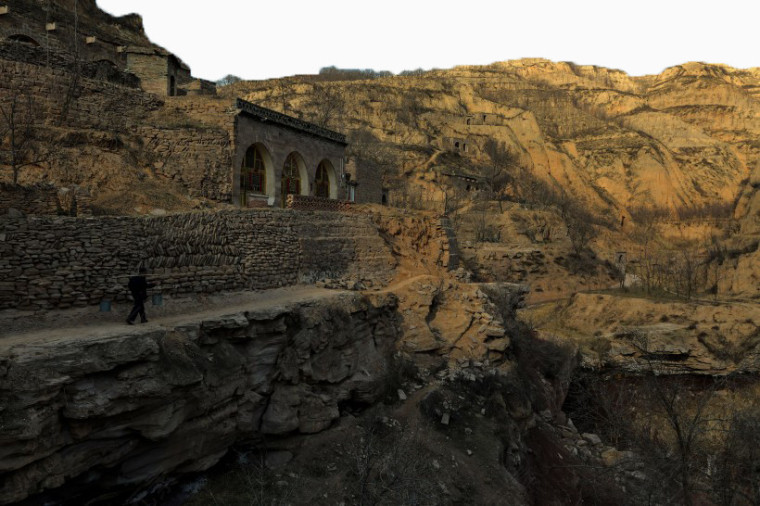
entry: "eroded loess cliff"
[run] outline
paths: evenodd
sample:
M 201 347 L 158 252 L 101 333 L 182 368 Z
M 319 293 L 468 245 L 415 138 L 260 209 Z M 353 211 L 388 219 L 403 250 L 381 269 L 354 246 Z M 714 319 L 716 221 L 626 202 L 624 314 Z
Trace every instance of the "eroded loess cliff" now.
M 242 95 L 249 100 L 321 123 L 349 134 L 357 156 L 387 171 L 386 185 L 399 189 L 409 184 L 436 189 L 441 182 L 440 172 L 452 169 L 436 161 L 436 153 L 451 151 L 459 154 L 471 174 L 483 176 L 491 163 L 485 148 L 490 139 L 506 145 L 532 174 L 557 184 L 595 208 L 651 205 L 668 208 L 732 201 L 749 169 L 759 161 L 754 139 L 760 129 L 756 93 L 760 76 L 756 69 L 742 70 L 720 65 L 690 63 L 668 69 L 658 76 L 631 77 L 617 70 L 532 59 L 433 71 L 410 77 L 391 77 L 360 81 L 323 80 L 308 76 L 258 82 L 243 82 L 222 89 L 223 95 Z

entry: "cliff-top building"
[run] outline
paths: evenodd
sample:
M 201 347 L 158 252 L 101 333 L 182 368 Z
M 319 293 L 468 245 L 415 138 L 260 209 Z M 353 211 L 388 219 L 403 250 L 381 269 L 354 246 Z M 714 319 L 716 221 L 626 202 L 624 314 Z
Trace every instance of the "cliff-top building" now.
M 11 2 L 0 0 L 0 40 L 13 41 L 34 46 L 53 53 L 65 53 L 82 62 L 101 62 L 135 75 L 140 79 L 143 90 L 163 96 L 172 96 L 192 94 L 215 94 L 215 86 L 211 82 L 192 78 L 189 67 L 176 56 L 149 41 L 144 32 L 141 16 L 133 14 L 115 18 L 98 8 L 94 0 L 15 0 Z
M 346 171 L 345 162 L 346 139 L 344 135 L 296 118 L 238 99 L 232 105 L 221 100 L 209 114 L 218 116 L 211 122 L 224 128 L 230 140 L 229 162 L 231 166 L 225 176 L 223 165 L 208 176 L 199 173 L 207 168 L 186 165 L 188 191 L 245 207 L 285 206 L 287 201 L 349 200 L 361 202 L 381 202 L 380 178 L 367 177 L 367 186 L 362 184 L 355 166 Z M 150 42 L 144 32 L 141 17 L 135 13 L 115 18 L 100 9 L 93 0 L 0 0 L 0 47 L 0 57 L 8 53 L 8 47 L 15 46 L 24 62 L 53 68 L 57 65 L 67 68 L 90 68 L 86 77 L 99 77 L 104 69 L 113 83 L 137 86 L 160 97 L 216 94 L 215 83 L 193 78 L 189 67 L 175 55 Z M 216 186 L 215 190 L 202 189 L 199 184 Z

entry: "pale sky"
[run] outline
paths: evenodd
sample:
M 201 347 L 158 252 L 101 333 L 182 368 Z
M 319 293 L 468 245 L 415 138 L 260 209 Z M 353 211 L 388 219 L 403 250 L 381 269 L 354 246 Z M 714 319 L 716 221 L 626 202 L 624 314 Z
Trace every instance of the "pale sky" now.
M 407 69 L 450 68 L 457 65 L 476 65 L 526 57 L 538 57 L 621 69 L 632 75 L 655 74 L 667 67 L 690 61 L 723 63 L 740 68 L 760 66 L 757 23 L 760 5 L 756 0 L 628 0 L 381 0 L 96 0 L 101 8 L 117 16 L 135 11 L 142 15 L 147 35 L 154 42 L 176 54 L 191 67 L 194 76 L 214 80 L 231 73 L 250 80 L 318 72 L 321 67 L 368 68 L 398 72 Z

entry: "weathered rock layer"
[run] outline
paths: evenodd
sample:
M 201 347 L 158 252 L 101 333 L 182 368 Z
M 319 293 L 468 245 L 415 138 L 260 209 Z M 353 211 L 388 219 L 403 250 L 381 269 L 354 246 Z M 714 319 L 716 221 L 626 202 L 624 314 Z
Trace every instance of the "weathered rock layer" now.
M 7 504 L 65 483 L 97 483 L 104 488 L 140 483 L 171 472 L 201 471 L 215 464 L 236 441 L 289 432 L 314 433 L 327 428 L 339 415 L 339 404 L 345 401 L 370 403 L 378 397 L 387 359 L 399 334 L 394 295 L 367 297 L 355 293 L 337 292 L 327 298 L 298 300 L 213 317 L 197 318 L 170 326 L 114 327 L 88 330 L 75 337 L 47 334 L 25 336 L 3 346 L 0 361 L 0 503 Z

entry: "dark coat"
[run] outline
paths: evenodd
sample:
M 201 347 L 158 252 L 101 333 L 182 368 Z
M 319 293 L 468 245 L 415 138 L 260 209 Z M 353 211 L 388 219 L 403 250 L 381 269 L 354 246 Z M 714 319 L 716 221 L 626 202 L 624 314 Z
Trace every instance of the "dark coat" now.
M 148 283 L 145 276 L 140 275 L 130 277 L 128 284 L 128 287 L 134 299 L 136 300 L 138 299 L 143 300 L 147 299 L 147 289 L 156 286 L 152 283 Z

